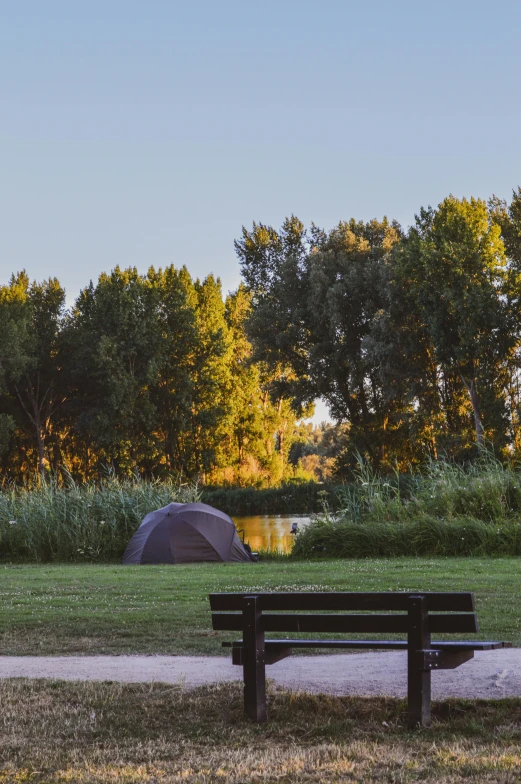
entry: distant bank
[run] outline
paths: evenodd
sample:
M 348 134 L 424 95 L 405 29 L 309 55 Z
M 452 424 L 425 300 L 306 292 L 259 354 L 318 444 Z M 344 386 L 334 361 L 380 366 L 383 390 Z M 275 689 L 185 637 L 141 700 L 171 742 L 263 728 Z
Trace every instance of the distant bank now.
M 340 484 L 322 484 L 315 482 L 289 482 L 275 488 L 269 488 L 209 487 L 202 490 L 201 500 L 231 515 L 291 514 L 295 515 L 308 514 L 322 511 L 325 502 L 332 511 L 340 507 Z

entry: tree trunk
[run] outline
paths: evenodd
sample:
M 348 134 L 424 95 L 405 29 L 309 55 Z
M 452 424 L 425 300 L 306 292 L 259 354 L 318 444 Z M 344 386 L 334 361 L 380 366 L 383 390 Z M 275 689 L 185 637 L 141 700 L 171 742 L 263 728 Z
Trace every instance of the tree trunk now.
M 38 450 L 38 469 L 42 480 L 45 480 L 46 476 L 46 471 L 47 463 L 45 455 L 45 437 L 41 430 L 37 429 L 36 431 Z
M 474 378 L 467 381 L 463 375 L 464 374 L 460 371 L 461 378 L 468 392 L 472 405 L 473 409 L 477 444 L 480 449 L 483 447 L 483 426 L 481 420 L 481 415 L 479 397 L 477 392 Z
M 386 456 L 386 434 L 388 422 L 389 417 L 387 413 L 385 413 L 383 418 L 382 429 L 382 439 L 380 449 L 380 462 L 385 464 Z

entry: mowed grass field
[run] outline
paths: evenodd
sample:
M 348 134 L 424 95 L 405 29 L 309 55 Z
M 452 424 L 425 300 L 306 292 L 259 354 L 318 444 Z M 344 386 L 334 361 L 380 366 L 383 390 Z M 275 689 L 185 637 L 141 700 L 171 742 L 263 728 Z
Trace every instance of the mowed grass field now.
M 474 591 L 480 628 L 479 638 L 507 640 L 521 646 L 521 561 L 516 558 L 398 558 L 394 559 L 339 560 L 313 562 L 269 561 L 253 564 L 198 564 L 178 566 L 123 567 L 118 565 L 5 565 L 0 567 L 0 642 L 2 655 L 17 655 L 152 653 L 222 655 L 221 640 L 233 638 L 234 634 L 212 632 L 207 594 L 213 591 L 317 590 L 376 591 L 399 590 Z

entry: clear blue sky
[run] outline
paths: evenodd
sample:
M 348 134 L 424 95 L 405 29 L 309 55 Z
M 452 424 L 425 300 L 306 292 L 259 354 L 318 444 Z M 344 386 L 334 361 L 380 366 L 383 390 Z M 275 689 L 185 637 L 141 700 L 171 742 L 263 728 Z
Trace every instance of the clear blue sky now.
M 367 219 L 386 214 L 408 225 L 421 205 L 437 204 L 446 194 L 508 197 L 521 180 L 521 4 L 518 0 L 411 2 L 405 0 L 95 0 L 0 0 L 0 282 L 24 266 L 32 277 L 59 276 L 71 298 L 92 278 L 116 265 L 186 264 L 194 275 L 219 274 L 226 290 L 240 281 L 232 244 L 243 226 L 257 219 L 278 226 L 290 212 L 328 227 L 351 216 Z

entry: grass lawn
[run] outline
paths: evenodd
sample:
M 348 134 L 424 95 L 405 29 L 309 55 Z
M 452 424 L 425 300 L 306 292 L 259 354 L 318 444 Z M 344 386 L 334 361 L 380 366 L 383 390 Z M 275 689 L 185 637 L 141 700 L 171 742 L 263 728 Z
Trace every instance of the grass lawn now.
M 227 684 L 185 692 L 180 687 L 163 685 L 67 684 L 60 682 L 12 680 L 0 682 L 0 784 L 99 784 L 109 782 L 120 784 L 209 784 L 214 781 L 229 784 L 289 784 L 335 782 L 402 784 L 421 781 L 451 784 L 462 782 L 513 784 L 521 780 L 521 700 L 469 703 L 458 699 L 434 706 L 432 728 L 427 731 L 407 731 L 404 703 L 397 700 L 324 697 L 292 693 L 271 689 L 269 693 L 270 723 L 259 727 L 243 720 L 240 685 Z
M 2 654 L 67 654 L 123 653 L 221 654 L 220 642 L 234 635 L 212 632 L 207 596 L 210 591 L 281 590 L 349 590 L 353 591 L 394 590 L 431 590 L 450 591 L 471 590 L 475 592 L 481 639 L 504 639 L 521 646 L 521 560 L 514 558 L 405 558 L 304 562 L 282 560 L 253 564 L 200 564 L 177 566 L 124 567 L 117 565 L 7 565 L 0 567 L 0 638 Z

